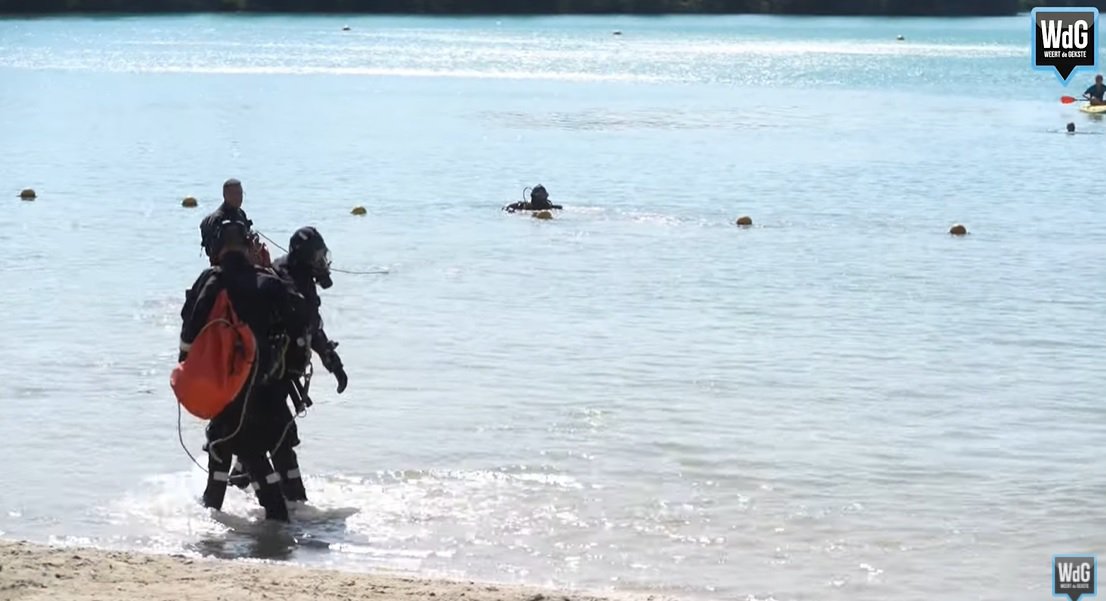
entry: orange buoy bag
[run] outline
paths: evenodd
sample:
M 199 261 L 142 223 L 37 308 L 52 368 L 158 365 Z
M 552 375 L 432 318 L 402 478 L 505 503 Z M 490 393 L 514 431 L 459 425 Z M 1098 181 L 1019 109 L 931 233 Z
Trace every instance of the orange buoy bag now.
M 211 419 L 223 411 L 240 393 L 249 379 L 256 360 L 257 342 L 247 323 L 240 321 L 231 304 L 226 289 L 218 293 L 206 323 L 189 348 L 186 358 L 172 370 L 170 384 L 180 404 L 191 414 L 202 419 Z

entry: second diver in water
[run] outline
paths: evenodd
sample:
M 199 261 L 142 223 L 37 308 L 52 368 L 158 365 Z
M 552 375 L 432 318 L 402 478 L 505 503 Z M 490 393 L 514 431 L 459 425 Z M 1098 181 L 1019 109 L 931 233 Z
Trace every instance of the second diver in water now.
M 549 195 L 544 186 L 539 184 L 531 190 L 529 202 L 521 201 L 509 204 L 502 209 L 508 212 L 513 213 L 519 211 L 562 210 L 563 206 L 550 203 L 549 199 Z

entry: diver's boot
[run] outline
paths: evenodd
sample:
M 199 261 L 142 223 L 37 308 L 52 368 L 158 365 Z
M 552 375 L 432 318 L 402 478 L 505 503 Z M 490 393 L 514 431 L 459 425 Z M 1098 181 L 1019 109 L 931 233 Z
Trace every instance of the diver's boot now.
M 280 477 L 273 468 L 267 457 L 261 456 L 247 460 L 243 460 L 243 464 L 249 474 L 253 488 L 259 503 L 266 511 L 266 520 L 289 521 L 289 515 L 286 501 L 279 486 Z
M 285 444 L 272 454 L 272 462 L 281 479 L 280 484 L 284 496 L 287 500 L 303 502 L 308 500 L 299 469 L 297 456 L 291 445 Z
M 230 467 L 229 460 L 220 460 L 209 449 L 208 454 L 208 468 L 207 481 L 203 496 L 203 502 L 205 507 L 221 510 L 224 501 Z

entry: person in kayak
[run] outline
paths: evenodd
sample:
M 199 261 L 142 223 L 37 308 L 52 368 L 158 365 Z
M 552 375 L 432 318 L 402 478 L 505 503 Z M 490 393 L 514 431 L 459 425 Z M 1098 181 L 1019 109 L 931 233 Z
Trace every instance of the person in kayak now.
M 1106 84 L 1104 84 L 1102 75 L 1097 75 L 1095 78 L 1095 83 L 1086 90 L 1083 95 L 1090 103 L 1093 106 L 1105 104 L 1104 99 L 1104 95 L 1106 95 Z
M 505 206 L 503 210 L 512 213 L 518 211 L 561 210 L 563 206 L 550 203 L 548 193 L 543 185 L 539 184 L 532 189 L 529 202 L 519 201 Z

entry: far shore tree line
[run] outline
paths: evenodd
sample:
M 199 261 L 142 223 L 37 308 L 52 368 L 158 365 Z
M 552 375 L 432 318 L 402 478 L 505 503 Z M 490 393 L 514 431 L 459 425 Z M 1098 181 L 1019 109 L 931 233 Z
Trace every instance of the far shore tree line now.
M 922 16 L 998 16 L 1019 14 L 1036 6 L 1095 6 L 1106 11 L 1106 0 L 0 0 L 0 14 L 114 13 L 126 14 L 194 12 L 357 13 L 469 15 L 615 14 L 736 14 Z

